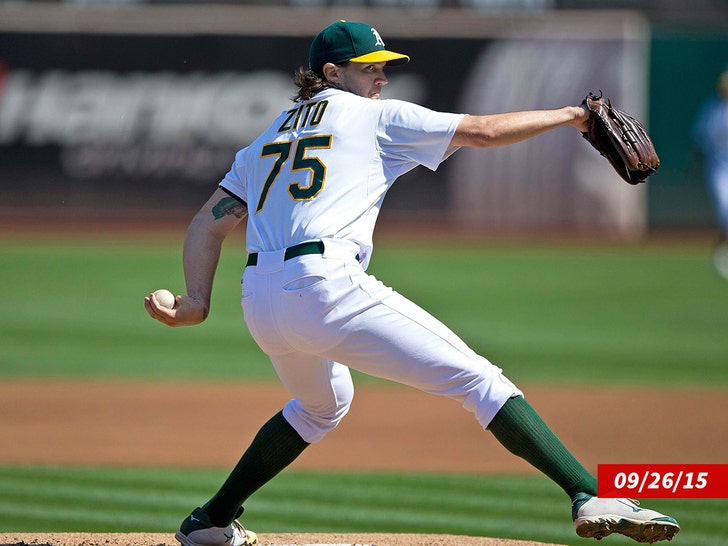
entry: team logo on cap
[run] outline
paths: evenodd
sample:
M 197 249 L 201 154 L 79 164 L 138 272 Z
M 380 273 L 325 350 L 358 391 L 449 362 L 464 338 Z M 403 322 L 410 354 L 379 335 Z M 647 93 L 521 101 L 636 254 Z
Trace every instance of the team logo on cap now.
M 376 39 L 375 46 L 380 46 L 384 48 L 385 46 L 384 42 L 379 34 L 376 29 L 372 28 L 371 27 L 371 31 Z

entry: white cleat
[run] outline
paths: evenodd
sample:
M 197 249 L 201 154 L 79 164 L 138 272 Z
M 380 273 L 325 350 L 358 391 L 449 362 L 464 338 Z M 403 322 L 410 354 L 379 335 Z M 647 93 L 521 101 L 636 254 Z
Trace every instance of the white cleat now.
M 652 510 L 641 508 L 636 500 L 624 498 L 609 498 L 589 497 L 585 495 L 574 503 L 572 514 L 577 535 L 584 538 L 594 538 L 599 540 L 613 533 L 621 534 L 641 543 L 652 543 L 664 540 L 670 541 L 680 530 L 679 525 L 675 519 Z
M 254 532 L 247 530 L 236 520 L 226 527 L 217 527 L 213 526 L 208 516 L 201 508 L 197 508 L 182 523 L 175 537 L 183 546 L 256 546 L 258 542 L 257 536 Z

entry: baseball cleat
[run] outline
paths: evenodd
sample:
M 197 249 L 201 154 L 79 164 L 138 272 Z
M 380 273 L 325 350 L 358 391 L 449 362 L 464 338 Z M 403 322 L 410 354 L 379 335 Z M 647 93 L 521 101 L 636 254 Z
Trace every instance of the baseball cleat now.
M 641 543 L 652 543 L 664 540 L 670 541 L 679 532 L 680 528 L 676 520 L 653 510 L 640 508 L 638 501 L 625 498 L 599 498 L 579 493 L 572 506 L 572 516 L 577 535 L 584 538 L 594 538 L 599 540 L 613 533 L 621 534 Z
M 207 514 L 200 508 L 196 508 L 182 523 L 175 537 L 183 546 L 254 546 L 258 544 L 257 536 L 254 532 L 247 530 L 236 520 L 226 527 L 214 527 Z

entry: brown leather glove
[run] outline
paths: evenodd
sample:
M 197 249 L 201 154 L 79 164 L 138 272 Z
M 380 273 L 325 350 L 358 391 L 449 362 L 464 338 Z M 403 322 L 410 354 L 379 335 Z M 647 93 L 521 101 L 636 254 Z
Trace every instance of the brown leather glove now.
M 590 112 L 587 129 L 582 135 L 599 153 L 607 159 L 619 175 L 628 183 L 634 185 L 645 182 L 647 177 L 656 172 L 660 165 L 660 161 L 653 144 L 643 125 L 633 117 L 625 112 L 614 108 L 609 99 L 605 100 L 600 92 L 599 96 L 589 93 L 582 103 Z

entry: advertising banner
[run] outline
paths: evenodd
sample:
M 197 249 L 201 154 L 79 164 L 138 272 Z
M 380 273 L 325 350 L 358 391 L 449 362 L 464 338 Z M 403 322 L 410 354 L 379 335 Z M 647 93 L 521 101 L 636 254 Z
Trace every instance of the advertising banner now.
M 279 113 L 292 105 L 294 70 L 306 64 L 312 33 L 290 32 L 174 32 L 167 21 L 164 32 L 154 33 L 154 20 L 149 20 L 145 32 L 111 28 L 108 22 L 93 31 L 21 28 L 0 30 L 0 201 L 3 207 L 31 208 L 54 207 L 112 210 L 196 208 L 207 198 L 228 169 L 237 150 L 247 145 Z M 491 31 L 458 33 L 449 17 L 438 31 L 436 13 L 423 22 L 384 34 L 388 48 L 408 53 L 413 60 L 407 65 L 390 69 L 383 97 L 413 101 L 436 110 L 478 114 L 576 105 L 587 92 L 602 89 L 631 113 L 644 114 L 645 84 L 635 75 L 644 73 L 644 41 L 630 32 L 595 32 L 596 38 L 563 37 L 563 20 L 529 22 L 538 32 L 523 32 L 522 21 L 510 28 L 490 24 Z M 637 236 L 644 229 L 644 195 L 639 189 L 621 187 L 607 165 L 572 129 L 563 129 L 502 150 L 460 150 L 434 173 L 420 167 L 399 180 L 385 202 L 385 212 L 433 213 L 448 222 L 491 231 L 573 227 L 620 236 Z M 591 61 L 597 53 L 611 59 L 597 70 Z

